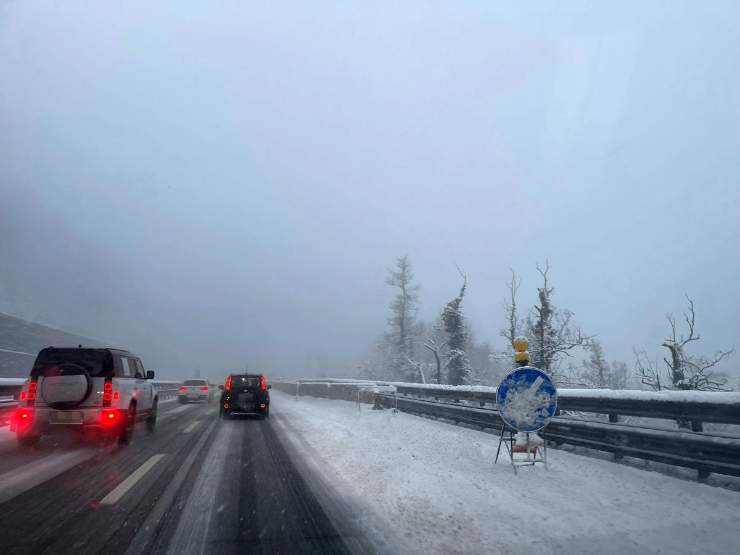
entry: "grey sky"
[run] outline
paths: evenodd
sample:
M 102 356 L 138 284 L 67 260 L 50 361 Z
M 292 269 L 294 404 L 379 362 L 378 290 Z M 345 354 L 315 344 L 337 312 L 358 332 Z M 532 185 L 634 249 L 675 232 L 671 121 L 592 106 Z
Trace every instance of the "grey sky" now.
M 685 291 L 695 298 L 705 350 L 738 346 L 740 198 L 740 6 L 735 2 L 626 2 L 596 9 L 591 2 L 536 3 L 528 7 L 495 6 L 488 2 L 330 2 L 247 5 L 243 2 L 103 3 L 21 2 L 0 3 L 0 310 L 136 348 L 150 365 L 173 375 L 197 367 L 224 371 L 246 360 L 274 371 L 300 374 L 312 358 L 323 357 L 342 374 L 384 328 L 390 292 L 383 278 L 396 255 L 409 253 L 422 286 L 422 316 L 432 318 L 459 287 L 455 262 L 469 274 L 470 288 L 464 307 L 480 339 L 500 340 L 504 286 L 510 266 L 524 276 L 521 301 L 529 306 L 536 298 L 535 262 L 549 256 L 558 305 L 570 308 L 586 331 L 599 334 L 609 357 L 632 361 L 632 345 L 645 345 L 653 354 L 666 332 L 665 313 L 683 309 Z

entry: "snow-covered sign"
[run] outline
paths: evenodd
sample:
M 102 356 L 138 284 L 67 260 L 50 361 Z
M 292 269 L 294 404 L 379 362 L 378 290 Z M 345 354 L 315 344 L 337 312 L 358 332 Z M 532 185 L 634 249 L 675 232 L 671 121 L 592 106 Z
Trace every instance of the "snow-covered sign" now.
M 535 367 L 521 367 L 509 373 L 503 380 L 497 390 L 496 400 L 502 418 L 506 424 L 517 431 L 526 432 L 534 432 L 546 426 L 550 419 L 555 413 L 557 405 L 557 395 L 556 388 L 547 374 Z

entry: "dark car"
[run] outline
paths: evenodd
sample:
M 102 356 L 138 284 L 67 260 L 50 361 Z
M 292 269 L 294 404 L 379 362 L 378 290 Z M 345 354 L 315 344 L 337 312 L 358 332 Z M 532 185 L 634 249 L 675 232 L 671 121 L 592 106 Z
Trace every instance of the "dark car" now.
M 267 384 L 263 374 L 233 374 L 228 376 L 224 386 L 220 386 L 222 390 L 220 405 L 220 414 L 222 418 L 228 418 L 233 415 L 241 414 L 248 415 L 259 415 L 263 417 L 269 417 L 270 398 L 269 393 L 271 386 Z

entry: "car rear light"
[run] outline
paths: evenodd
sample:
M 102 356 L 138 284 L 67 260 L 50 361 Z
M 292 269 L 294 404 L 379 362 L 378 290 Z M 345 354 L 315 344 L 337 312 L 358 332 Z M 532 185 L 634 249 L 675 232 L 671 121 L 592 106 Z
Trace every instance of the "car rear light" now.
M 103 426 L 112 426 L 117 424 L 120 420 L 119 411 L 115 409 L 104 409 L 101 413 L 101 422 Z
M 28 402 L 31 403 L 36 400 L 37 387 L 38 385 L 36 381 L 31 381 L 29 384 L 27 398 Z
M 233 376 L 229 375 L 226 380 L 225 385 L 225 389 L 226 391 L 230 391 L 232 383 L 232 377 Z
M 33 417 L 32 411 L 26 408 L 19 408 L 16 412 L 16 422 L 19 424 L 27 424 L 31 422 Z
M 259 386 L 260 390 L 267 390 L 266 383 L 264 376 L 260 375 L 259 380 Z
M 266 408 L 266 404 L 265 403 L 261 403 L 260 406 L 261 410 L 262 409 Z
M 185 391 L 189 389 L 189 388 L 185 386 L 182 386 L 180 387 L 179 388 L 180 391 Z
M 223 408 L 228 410 L 230 405 L 228 404 L 230 403 L 224 403 Z
M 26 392 L 25 391 L 21 391 L 20 396 L 20 400 L 26 400 L 27 396 Z
M 114 393 L 113 391 L 113 399 L 114 401 L 118 401 L 120 397 L 119 391 L 115 391 Z
M 108 406 L 113 397 L 112 390 L 112 382 L 107 380 L 104 384 L 103 402 L 105 406 Z
M 209 388 L 207 387 L 200 387 L 200 390 L 203 391 L 208 391 Z

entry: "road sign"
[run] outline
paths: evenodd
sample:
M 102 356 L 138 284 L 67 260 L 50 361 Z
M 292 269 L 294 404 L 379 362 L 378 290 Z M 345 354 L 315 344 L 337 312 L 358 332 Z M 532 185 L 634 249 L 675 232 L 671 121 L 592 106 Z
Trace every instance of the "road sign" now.
M 557 405 L 557 395 L 556 388 L 547 374 L 537 368 L 525 366 L 509 373 L 503 380 L 497 390 L 496 400 L 502 418 L 506 424 L 515 430 L 523 432 L 534 432 L 546 426 L 550 419 L 555 413 Z

